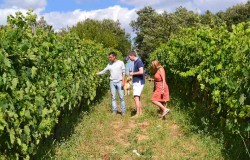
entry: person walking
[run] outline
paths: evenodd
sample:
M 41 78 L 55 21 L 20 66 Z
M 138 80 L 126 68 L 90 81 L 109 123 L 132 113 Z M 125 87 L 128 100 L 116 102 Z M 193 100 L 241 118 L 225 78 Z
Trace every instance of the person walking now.
M 154 73 L 154 81 L 155 83 L 154 90 L 153 94 L 151 98 L 152 103 L 159 107 L 159 108 L 162 112 L 161 117 L 161 120 L 170 110 L 163 105 L 166 105 L 167 107 L 167 103 L 170 99 L 169 94 L 168 84 L 167 86 L 165 75 L 165 71 L 163 67 L 158 60 L 153 60 L 151 63 L 152 69 Z
M 134 66 L 131 70 L 129 74 L 130 75 L 132 76 L 133 82 L 133 93 L 136 110 L 136 113 L 134 117 L 137 117 L 142 115 L 142 109 L 141 98 L 141 94 L 145 84 L 144 67 L 144 65 L 140 58 L 137 57 L 137 53 L 135 51 L 131 51 L 128 55 L 129 59 L 134 62 Z
M 116 97 L 116 91 L 118 91 L 119 97 L 120 98 L 121 114 L 124 116 L 126 112 L 126 108 L 124 98 L 124 92 L 123 88 L 125 83 L 125 66 L 123 61 L 117 59 L 117 54 L 114 52 L 110 52 L 108 57 L 110 62 L 105 69 L 95 74 L 99 75 L 104 74 L 109 71 L 110 73 L 110 87 L 112 98 L 112 110 L 114 115 L 117 114 L 118 108 L 117 110 Z

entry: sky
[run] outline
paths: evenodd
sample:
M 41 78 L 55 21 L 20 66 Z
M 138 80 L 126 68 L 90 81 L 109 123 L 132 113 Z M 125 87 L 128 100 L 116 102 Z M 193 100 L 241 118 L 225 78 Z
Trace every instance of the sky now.
M 132 20 L 136 20 L 137 16 L 136 12 L 145 6 L 150 6 L 154 8 L 157 12 L 161 13 L 162 11 L 173 12 L 177 7 L 182 6 L 188 9 L 188 10 L 192 10 L 201 14 L 208 10 L 214 13 L 220 11 L 224 11 L 228 8 L 241 3 L 245 3 L 249 0 L 0 0 L 0 25 L 5 25 L 7 20 L 7 15 L 14 15 L 16 11 L 20 11 L 25 14 L 28 10 L 32 8 L 37 15 L 39 20 L 42 15 L 49 25 L 52 25 L 55 31 L 59 31 L 61 29 L 75 25 L 78 22 L 83 21 L 88 18 L 101 20 L 104 19 L 111 19 L 115 21 L 119 21 L 121 23 L 121 27 L 124 28 L 127 33 L 133 34 L 132 29 L 129 24 Z

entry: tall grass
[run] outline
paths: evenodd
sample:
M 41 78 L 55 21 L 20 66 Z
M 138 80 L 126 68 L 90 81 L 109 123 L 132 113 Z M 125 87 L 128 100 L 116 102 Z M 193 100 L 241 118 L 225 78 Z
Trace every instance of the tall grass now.
M 193 125 L 189 114 L 179 105 L 184 105 L 172 96 L 171 102 L 167 106 L 171 109 L 171 113 L 167 116 L 166 120 L 160 120 L 157 108 L 149 101 L 152 93 L 152 82 L 147 82 L 142 94 L 143 116 L 135 119 L 131 117 L 134 110 L 134 103 L 132 95 L 126 97 L 127 114 L 124 118 L 120 115 L 112 115 L 111 106 L 110 93 L 108 92 L 100 103 L 94 104 L 88 112 L 83 112 L 76 116 L 76 114 L 63 119 L 65 126 L 61 126 L 58 133 L 61 136 L 57 136 L 56 140 L 52 137 L 49 143 L 43 145 L 40 150 L 35 159 L 58 159 L 62 160 L 79 159 L 150 159 L 163 160 L 167 159 L 171 160 L 180 159 L 226 159 L 225 155 L 223 155 L 223 146 L 218 139 L 203 132 L 192 131 L 197 127 Z

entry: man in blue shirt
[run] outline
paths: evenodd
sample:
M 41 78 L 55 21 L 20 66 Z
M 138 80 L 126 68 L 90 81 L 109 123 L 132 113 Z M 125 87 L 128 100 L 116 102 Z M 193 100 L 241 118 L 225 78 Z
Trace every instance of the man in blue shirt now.
M 136 107 L 136 113 L 135 117 L 141 116 L 142 114 L 142 109 L 141 98 L 140 100 L 141 93 L 145 84 L 144 67 L 144 65 L 140 58 L 138 58 L 136 53 L 135 51 L 131 51 L 128 56 L 130 60 L 134 62 L 134 66 L 133 70 L 128 74 L 131 75 L 133 79 L 133 91 L 134 99 Z

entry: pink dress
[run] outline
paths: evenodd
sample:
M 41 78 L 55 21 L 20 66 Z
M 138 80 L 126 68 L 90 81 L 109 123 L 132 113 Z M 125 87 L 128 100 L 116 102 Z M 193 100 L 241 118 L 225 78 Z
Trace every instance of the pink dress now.
M 160 73 L 159 69 L 155 74 L 154 76 L 155 84 L 155 91 L 154 91 L 152 96 L 151 99 L 153 101 L 166 102 L 170 100 L 169 93 L 168 85 L 165 82 L 164 87 L 164 93 L 162 97 L 162 88 L 163 80 L 160 74 Z M 165 73 L 165 70 L 164 71 Z

